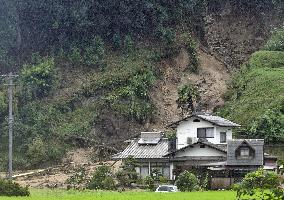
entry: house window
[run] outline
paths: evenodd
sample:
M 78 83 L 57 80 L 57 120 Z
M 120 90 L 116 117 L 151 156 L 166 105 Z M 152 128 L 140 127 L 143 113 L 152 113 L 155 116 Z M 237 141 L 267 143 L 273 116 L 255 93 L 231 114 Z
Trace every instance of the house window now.
M 226 136 L 226 132 L 220 132 L 220 143 L 226 143 L 226 139 L 227 141 Z
M 206 145 L 202 144 L 201 143 L 200 148 L 205 148 L 205 146 Z
M 250 155 L 250 149 L 248 148 L 241 148 L 240 151 L 240 157 L 244 158 L 248 158 Z
M 194 119 L 193 122 L 200 122 L 200 120 L 198 119 Z
M 214 138 L 214 128 L 197 128 L 197 137 L 200 138 Z

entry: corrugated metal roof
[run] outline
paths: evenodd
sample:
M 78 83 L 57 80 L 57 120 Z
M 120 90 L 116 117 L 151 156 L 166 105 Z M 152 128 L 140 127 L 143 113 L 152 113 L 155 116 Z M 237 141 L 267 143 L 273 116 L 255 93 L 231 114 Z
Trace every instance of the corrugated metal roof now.
M 211 115 L 212 114 L 208 114 L 204 113 L 206 114 L 193 114 L 182 119 L 178 121 L 171 123 L 173 124 L 168 125 L 168 127 L 172 127 L 179 124 L 180 122 L 185 121 L 192 117 L 196 117 L 212 123 L 213 124 L 215 124 L 219 126 L 226 127 L 238 127 L 242 126 L 238 124 L 226 119 L 219 116 Z
M 121 159 L 126 158 L 131 156 L 137 159 L 154 158 L 164 158 L 163 156 L 167 154 L 168 152 L 168 139 L 164 138 L 163 138 L 156 144 L 139 144 L 138 141 L 140 139 L 136 139 L 132 141 L 124 151 L 113 156 L 114 159 Z

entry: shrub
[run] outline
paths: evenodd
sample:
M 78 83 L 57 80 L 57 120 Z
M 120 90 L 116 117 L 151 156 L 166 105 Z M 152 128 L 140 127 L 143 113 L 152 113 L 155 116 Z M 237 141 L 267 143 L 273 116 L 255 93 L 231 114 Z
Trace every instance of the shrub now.
M 114 34 L 112 39 L 113 45 L 114 50 L 116 50 L 120 49 L 122 44 L 122 40 L 120 34 Z
M 273 33 L 271 38 L 269 39 L 264 47 L 265 50 L 272 51 L 284 51 L 284 27 L 283 27 L 279 29 L 278 29 Z
M 93 176 L 88 184 L 87 188 L 90 189 L 95 189 L 110 190 L 114 190 L 116 187 L 115 182 L 113 178 L 113 175 L 109 166 L 104 165 L 99 167 L 98 167 L 94 173 Z
M 66 183 L 71 185 L 71 187 L 75 189 L 77 187 L 85 181 L 86 181 L 86 172 L 85 168 L 81 167 L 75 169 L 75 173 L 70 177 L 66 180 Z
M 29 196 L 30 194 L 30 193 L 27 187 L 22 187 L 17 183 L 13 182 L 9 180 L 6 180 L 0 179 L 0 196 Z
M 134 49 L 134 42 L 131 36 L 130 35 L 126 35 L 128 36 L 125 36 L 124 41 L 124 51 L 128 52 L 126 53 L 131 53 Z
M 178 102 L 178 107 L 180 107 L 183 109 L 194 111 L 194 101 L 198 101 L 200 97 L 197 89 L 194 85 L 190 84 L 186 84 L 178 88 L 178 97 L 177 104 Z
M 197 44 L 192 38 L 189 34 L 183 34 L 181 37 L 182 44 L 187 51 L 187 52 L 189 56 L 190 61 L 188 67 L 191 72 L 197 73 L 198 71 L 199 64 L 200 64 L 197 51 Z
M 256 171 L 247 174 L 241 183 L 234 186 L 234 190 L 237 191 L 237 198 L 240 199 L 247 199 L 247 196 L 254 197 L 253 199 L 282 199 L 284 191 L 280 189 L 280 177 L 274 172 L 270 172 L 266 171 L 261 168 Z
M 144 184 L 146 185 L 149 190 L 154 191 L 155 189 L 155 180 L 150 176 L 146 176 L 144 180 Z
M 44 143 L 42 139 L 38 136 L 34 139 L 33 139 L 32 143 L 28 145 L 27 156 L 29 160 L 29 162 L 32 166 L 42 162 L 46 161 L 47 158 L 46 153 L 46 148 Z
M 116 176 L 119 182 L 122 186 L 131 186 L 131 183 L 137 183 L 137 182 L 139 179 L 139 174 L 137 173 L 135 168 L 139 166 L 137 160 L 132 157 L 128 157 L 130 158 L 125 159 L 122 166 L 122 170 L 118 171 L 116 174 Z
M 164 47 L 162 50 L 162 57 L 165 58 L 172 58 L 177 55 L 180 51 L 180 45 L 177 43 L 176 34 L 172 29 L 168 28 L 160 28 L 158 32 L 158 36 L 162 42 Z
M 82 53 L 81 49 L 75 46 L 74 46 L 72 47 L 71 48 L 70 53 L 68 55 L 68 59 L 74 64 L 82 63 L 83 60 Z
M 249 134 L 254 137 L 257 137 L 264 138 L 266 142 L 271 142 L 269 143 L 278 142 L 283 142 L 284 140 L 284 128 L 283 130 L 284 124 L 284 117 L 283 112 L 282 114 L 280 110 L 267 110 L 264 114 L 260 116 L 254 121 L 253 121 L 251 126 L 249 130 Z
M 98 65 L 102 65 L 103 63 L 104 58 L 105 54 L 105 46 L 103 41 L 101 37 L 97 36 L 93 39 L 93 40 L 90 46 L 89 46 L 85 49 L 84 58 L 84 64 L 89 65 L 87 66 Z
M 26 88 L 30 88 L 32 93 L 32 96 L 35 97 L 41 98 L 42 97 L 48 96 L 52 89 L 53 89 L 57 76 L 56 77 L 55 63 L 53 58 L 48 58 L 43 60 L 44 61 L 39 64 L 33 65 L 25 65 L 21 73 L 23 83 Z
M 179 190 L 184 191 L 191 191 L 196 190 L 196 189 L 198 186 L 198 180 L 196 176 L 188 171 L 185 171 L 179 175 L 177 180 L 176 183 L 176 184 L 179 189 Z

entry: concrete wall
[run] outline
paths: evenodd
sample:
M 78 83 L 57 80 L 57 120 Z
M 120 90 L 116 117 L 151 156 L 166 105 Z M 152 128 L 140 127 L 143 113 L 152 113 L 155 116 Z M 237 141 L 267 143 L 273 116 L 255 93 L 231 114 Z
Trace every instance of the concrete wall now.
M 183 148 L 189 144 L 187 142 L 189 137 L 193 138 L 193 142 L 196 142 L 198 140 L 197 135 L 197 128 L 210 128 L 210 127 L 214 128 L 214 138 L 207 138 L 208 141 L 215 144 L 220 144 L 220 132 L 226 132 L 227 134 L 227 139 L 232 139 L 232 131 L 231 127 L 221 127 L 214 125 L 211 123 L 204 120 L 198 118 L 192 117 L 186 121 L 180 122 L 180 123 L 177 127 L 177 133 L 176 131 L 177 137 L 177 149 Z M 193 122 L 194 119 L 198 119 L 201 121 L 199 122 Z

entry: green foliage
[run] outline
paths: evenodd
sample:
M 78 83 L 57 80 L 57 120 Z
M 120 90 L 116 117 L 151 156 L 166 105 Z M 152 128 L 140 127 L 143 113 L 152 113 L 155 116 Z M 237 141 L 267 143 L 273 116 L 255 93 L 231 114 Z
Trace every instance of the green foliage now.
M 283 131 L 284 123 L 284 115 L 283 111 L 282 113 L 278 110 L 274 109 L 276 110 L 268 110 L 262 115 L 257 118 L 252 124 L 249 131 L 249 134 L 253 137 L 258 138 L 256 137 L 264 138 L 266 142 L 272 143 L 276 143 L 283 142 L 284 140 L 284 129 Z
M 237 199 L 247 199 L 246 195 L 247 196 L 253 197 L 253 199 L 268 199 L 281 200 L 283 196 L 284 191 L 279 188 L 280 184 L 280 177 L 274 172 L 270 172 L 266 171 L 261 168 L 254 172 L 248 173 L 240 184 L 236 185 L 234 189 L 237 191 Z
M 101 37 L 97 36 L 93 39 L 93 40 L 91 45 L 85 49 L 84 60 L 84 64 L 89 65 L 87 66 L 92 66 L 92 65 L 96 66 L 100 66 L 104 63 L 103 62 L 105 55 L 105 49 L 104 42 Z
M 185 85 L 184 85 L 178 88 L 178 101 L 177 99 L 178 106 L 184 108 L 188 110 L 189 108 L 192 111 L 194 111 L 194 101 L 196 101 L 197 102 L 200 97 L 198 91 L 196 87 L 190 83 Z
M 137 160 L 132 157 L 129 157 L 123 161 L 122 170 L 118 171 L 116 174 L 116 176 L 121 186 L 122 185 L 123 187 L 127 187 L 131 186 L 131 183 L 137 183 L 137 182 L 139 179 L 139 174 L 137 173 L 135 168 L 139 166 Z
M 70 53 L 68 55 L 68 59 L 74 64 L 79 64 L 83 62 L 82 51 L 81 49 L 75 46 L 73 46 L 72 48 L 71 46 Z M 88 53 L 87 51 L 86 54 Z
M 124 51 L 128 53 L 129 53 L 133 52 L 135 48 L 134 46 L 134 42 L 131 36 L 130 35 L 126 35 L 124 39 Z
M 31 165 L 35 165 L 42 162 L 46 161 L 47 154 L 46 150 L 47 150 L 42 139 L 38 136 L 37 137 L 33 139 L 31 144 L 28 145 L 27 156 Z
M 155 180 L 150 176 L 146 176 L 144 180 L 144 184 L 146 185 L 149 190 L 154 191 L 155 189 Z
M 71 187 L 75 189 L 80 186 L 80 184 L 84 183 L 85 182 L 87 177 L 86 170 L 85 168 L 81 167 L 75 169 L 75 173 L 66 180 L 66 183 L 70 185 Z
M 114 190 L 116 187 L 115 182 L 113 178 L 113 175 L 109 166 L 108 166 L 102 165 L 104 166 L 99 166 L 94 173 L 93 176 L 88 184 L 87 188 L 90 189 L 95 189 L 110 190 Z
M 188 67 L 192 72 L 196 73 L 198 72 L 198 68 L 200 64 L 199 61 L 197 50 L 197 44 L 192 38 L 189 34 L 182 34 L 181 37 L 182 44 L 187 51 L 188 55 L 189 53 L 190 62 Z
M 102 97 L 100 101 L 98 110 L 103 111 L 107 107 L 109 112 L 110 108 L 115 114 L 124 116 L 129 119 L 133 119 L 141 123 L 145 122 L 148 119 L 152 118 L 154 111 L 154 107 L 150 97 L 149 92 L 156 78 L 153 72 L 153 63 L 149 58 L 148 51 L 144 52 L 141 50 L 136 50 L 130 55 L 117 56 L 107 61 L 107 66 L 112 66 L 111 70 L 106 69 L 106 70 L 100 73 L 96 73 L 90 81 L 89 84 L 84 85 L 82 91 L 77 95 L 82 95 L 86 97 L 97 96 L 99 93 Z
M 280 28 L 273 32 L 272 37 L 269 39 L 264 47 L 265 50 L 272 51 L 284 51 L 284 27 Z M 284 9 L 284 6 L 283 7 Z
M 254 68 L 265 68 L 263 67 L 272 68 L 284 68 L 284 61 L 283 56 L 284 58 L 284 52 L 276 51 L 260 51 L 253 53 L 248 64 Z
M 177 179 L 176 184 L 179 190 L 182 191 L 193 191 L 197 189 L 198 185 L 198 180 L 195 175 L 189 172 L 189 171 L 185 171 L 179 175 Z
M 11 55 L 11 49 L 16 50 L 19 46 L 19 42 L 18 37 L 19 32 L 17 11 L 15 6 L 15 2 L 7 0 L 3 0 L 1 1 L 0 14 L 0 66 L 2 70 L 5 69 L 11 70 L 12 66 L 16 63 L 16 56 L 19 56 L 17 55 Z M 18 53 L 20 52 L 16 52 L 14 53 Z
M 120 34 L 114 34 L 112 39 L 113 45 L 112 43 L 114 50 L 117 50 L 121 48 L 122 44 L 122 40 Z
M 47 58 L 41 63 L 34 65 L 25 65 L 21 73 L 21 78 L 25 87 L 26 90 L 30 90 L 32 94 L 32 97 L 41 98 L 49 95 L 54 86 L 56 79 L 56 73 L 54 59 L 52 58 Z
M 228 94 L 228 100 L 225 104 L 225 107 L 221 109 L 220 114 L 243 125 L 244 128 L 239 130 L 239 134 L 249 138 L 264 138 L 269 142 L 280 142 L 284 141 L 283 126 L 284 120 L 283 116 L 284 86 L 284 70 L 283 65 L 284 59 L 282 52 L 266 51 L 261 51 L 253 54 L 247 65 L 242 67 L 242 68 L 239 72 L 235 74 Z
M 15 196 L 29 196 L 30 194 L 30 193 L 27 187 L 22 187 L 17 183 L 13 182 L 9 180 L 0 179 L 0 196 L 10 196 L 8 197 Z

